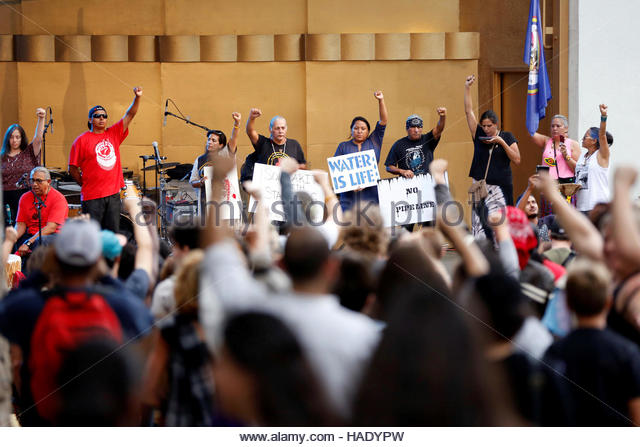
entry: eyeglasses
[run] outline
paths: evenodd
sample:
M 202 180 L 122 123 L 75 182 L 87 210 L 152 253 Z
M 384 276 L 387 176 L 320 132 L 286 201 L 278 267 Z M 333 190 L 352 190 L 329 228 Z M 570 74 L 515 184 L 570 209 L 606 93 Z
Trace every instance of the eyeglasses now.
M 36 183 L 40 184 L 45 183 L 49 180 L 47 179 L 30 179 L 30 183 Z
M 108 117 L 108 115 L 106 114 L 95 114 L 91 117 L 94 119 L 97 119 L 102 118 L 107 119 Z

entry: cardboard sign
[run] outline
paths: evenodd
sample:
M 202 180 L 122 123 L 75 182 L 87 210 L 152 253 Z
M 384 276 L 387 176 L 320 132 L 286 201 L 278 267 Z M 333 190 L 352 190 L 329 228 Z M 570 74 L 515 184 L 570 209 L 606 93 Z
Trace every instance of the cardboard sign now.
M 281 192 L 280 175 L 281 171 L 279 167 L 264 164 L 256 163 L 254 167 L 253 180 L 253 184 L 258 186 L 262 193 L 262 197 L 261 201 L 268 207 L 270 215 L 270 220 L 281 221 L 285 220 L 284 210 L 281 198 Z M 307 170 L 297 170 L 291 177 L 293 192 L 304 191 L 310 195 L 315 203 L 324 205 L 324 195 L 320 186 L 315 182 L 312 172 Z M 257 204 L 252 196 L 249 203 L 249 211 L 254 213 L 257 208 Z
M 242 201 L 240 195 L 237 171 L 234 167 L 227 175 L 224 181 L 222 202 L 219 208 L 220 218 L 224 220 L 232 220 L 237 221 L 242 220 Z M 212 186 L 210 180 L 205 183 L 206 204 L 212 200 L 211 194 Z M 213 166 L 207 166 L 203 168 L 203 175 L 210 179 L 213 177 Z
M 436 205 L 434 183 L 430 174 L 418 175 L 410 179 L 399 177 L 378 181 L 378 193 L 380 210 L 385 226 L 389 227 L 435 220 Z
M 333 157 L 327 159 L 329 170 L 333 185 L 334 193 L 340 193 L 368 187 L 375 186 L 380 178 L 376 156 L 373 150 L 364 151 Z

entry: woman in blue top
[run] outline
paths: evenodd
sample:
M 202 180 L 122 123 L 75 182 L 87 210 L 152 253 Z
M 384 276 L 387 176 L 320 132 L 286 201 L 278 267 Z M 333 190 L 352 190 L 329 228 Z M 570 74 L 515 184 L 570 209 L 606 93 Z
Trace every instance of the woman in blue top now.
M 388 118 L 387 110 L 382 91 L 376 91 L 373 96 L 378 100 L 379 106 L 379 119 L 373 132 L 370 132 L 370 124 L 363 116 L 357 116 L 353 119 L 350 127 L 351 135 L 351 139 L 340 143 L 334 155 L 338 156 L 373 149 L 375 152 L 377 162 L 379 163 L 382 143 Z M 350 191 L 338 194 L 341 206 L 343 211 L 350 209 L 357 201 L 369 201 L 378 203 L 378 197 L 377 186 L 367 187 L 367 188 Z

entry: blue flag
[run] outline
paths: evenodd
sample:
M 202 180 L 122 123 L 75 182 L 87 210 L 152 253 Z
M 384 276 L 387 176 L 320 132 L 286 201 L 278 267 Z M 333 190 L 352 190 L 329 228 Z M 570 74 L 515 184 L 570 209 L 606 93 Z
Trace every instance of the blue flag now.
M 552 96 L 546 66 L 542 42 L 542 32 L 541 28 L 539 0 L 531 0 L 529 17 L 525 44 L 524 63 L 529 65 L 527 100 L 526 123 L 528 131 L 532 135 L 537 131 L 539 124 L 539 120 L 545 117 L 545 109 Z

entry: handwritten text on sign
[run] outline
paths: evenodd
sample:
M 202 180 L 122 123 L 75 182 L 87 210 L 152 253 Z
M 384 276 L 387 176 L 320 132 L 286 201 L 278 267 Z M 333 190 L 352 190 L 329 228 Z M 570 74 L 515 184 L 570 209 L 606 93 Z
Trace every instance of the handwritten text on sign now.
M 340 193 L 376 185 L 380 178 L 376 156 L 374 150 L 368 150 L 359 152 L 333 157 L 327 159 L 330 175 L 332 179 L 334 191 L 336 193 Z
M 410 179 L 399 177 L 383 180 L 378 183 L 379 204 L 384 223 L 388 227 L 430 221 L 434 220 L 436 206 L 434 184 L 430 174 L 418 175 Z
M 220 218 L 226 220 L 242 220 L 242 202 L 240 196 L 237 172 L 235 166 L 227 175 L 223 184 L 223 193 L 222 202 L 224 205 L 219 208 Z M 208 180 L 205 184 L 205 192 L 206 204 L 215 199 L 212 196 L 212 185 Z M 213 166 L 205 166 L 203 169 L 203 175 L 210 179 L 213 178 Z
M 261 201 L 269 208 L 270 220 L 281 221 L 285 220 L 284 210 L 281 198 L 281 194 L 280 175 L 281 171 L 279 167 L 258 163 L 254 165 L 253 183 L 259 187 L 262 193 Z M 320 186 L 314 179 L 312 171 L 302 170 L 297 170 L 291 177 L 291 181 L 293 192 L 304 191 L 308 193 L 315 203 L 324 205 L 324 195 Z M 249 211 L 253 212 L 257 209 L 253 196 L 251 196 L 249 206 Z

